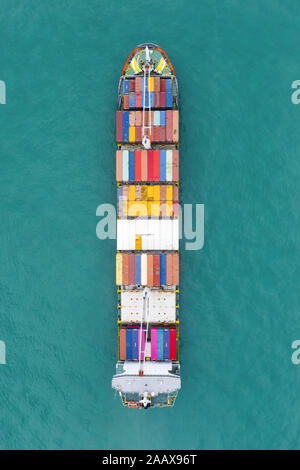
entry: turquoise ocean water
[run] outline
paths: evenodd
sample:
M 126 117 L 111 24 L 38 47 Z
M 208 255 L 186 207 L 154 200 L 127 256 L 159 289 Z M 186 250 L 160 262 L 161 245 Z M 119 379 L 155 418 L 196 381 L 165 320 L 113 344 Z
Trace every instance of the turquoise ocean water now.
M 65 0 L 35 1 L 0 0 L 0 77 L 7 85 L 7 105 L 0 105 L 0 316 L 0 337 L 7 345 L 7 364 L 0 366 L 0 448 L 5 449 L 294 449 L 300 447 L 299 420 L 300 367 L 291 363 L 291 341 L 300 338 L 299 246 L 300 242 L 300 157 L 300 107 L 291 103 L 291 82 L 300 78 L 299 9 L 296 1 L 264 0 L 138 1 Z M 137 44 L 153 41 L 165 49 L 175 67 L 180 87 L 181 145 L 180 162 L 182 203 L 205 203 L 205 246 L 199 252 L 181 250 L 181 334 L 182 388 L 174 408 L 141 412 L 125 409 L 110 387 L 115 368 L 117 340 L 115 278 L 115 242 L 96 239 L 96 206 L 115 201 L 115 115 L 118 79 L 126 57 Z

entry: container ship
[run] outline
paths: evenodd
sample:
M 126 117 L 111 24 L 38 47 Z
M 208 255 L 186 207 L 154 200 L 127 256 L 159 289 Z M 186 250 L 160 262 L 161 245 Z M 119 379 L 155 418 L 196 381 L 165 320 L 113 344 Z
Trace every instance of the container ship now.
M 121 74 L 118 90 L 118 109 L 116 113 L 116 144 L 117 220 L 116 280 L 118 299 L 118 359 L 111 386 L 119 393 L 124 406 L 139 409 L 173 406 L 178 392 L 181 387 L 179 353 L 179 146 L 178 85 L 174 69 L 165 52 L 155 44 L 147 43 L 139 46 L 129 55 Z

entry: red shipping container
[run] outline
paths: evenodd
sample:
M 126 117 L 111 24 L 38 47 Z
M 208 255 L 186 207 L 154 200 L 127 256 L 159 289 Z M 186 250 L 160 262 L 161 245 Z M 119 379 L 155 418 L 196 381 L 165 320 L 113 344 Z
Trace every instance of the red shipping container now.
M 129 90 L 130 92 L 134 92 L 135 90 L 135 81 L 134 79 L 130 79 L 129 84 Z
M 121 361 L 125 361 L 126 359 L 126 328 L 121 328 L 120 331 L 119 348 L 119 358 Z
M 129 285 L 133 285 L 135 282 L 135 255 L 133 254 L 129 254 L 129 258 L 128 273 L 128 283 Z
M 160 108 L 165 108 L 166 106 L 166 92 L 160 92 Z
M 166 79 L 161 79 L 160 84 L 160 91 L 162 92 L 166 92 Z
M 178 253 L 176 253 L 172 255 L 173 259 L 172 258 L 173 268 L 173 284 L 175 285 L 179 285 L 179 257 Z
M 169 331 L 169 359 L 172 360 L 176 360 L 176 329 L 172 328 L 170 328 Z
M 171 110 L 167 110 L 166 113 L 166 141 L 168 142 L 172 142 L 173 140 L 173 118 L 172 120 L 173 114 L 172 116 L 173 111 Z
M 160 134 L 160 142 L 165 142 L 166 140 L 166 127 L 164 126 L 159 126 Z
M 172 110 L 173 116 L 173 126 L 172 135 L 172 139 L 174 143 L 178 143 L 179 135 L 179 112 L 178 110 L 174 110 L 173 112 Z
M 177 202 L 173 202 L 173 213 L 174 217 L 178 217 L 179 215 L 179 203 Z
M 166 257 L 166 284 L 169 285 L 173 285 L 173 262 L 172 254 L 167 254 Z
M 159 108 L 160 106 L 160 93 L 158 92 L 154 92 L 154 108 Z
M 179 186 L 175 185 L 173 187 L 173 201 L 178 202 L 178 196 L 179 192 L 178 187 Z
M 139 127 L 142 125 L 142 111 L 136 111 L 135 118 L 135 124 L 138 128 Z
M 135 127 L 135 142 L 142 142 L 142 128 L 140 127 Z
M 141 150 L 136 150 L 135 153 L 135 181 L 141 181 Z M 139 128 L 136 128 L 136 132 L 137 130 Z
M 136 77 L 135 80 L 135 92 L 137 93 L 141 93 L 142 89 L 142 77 Z
M 123 112 L 121 111 L 117 111 L 116 116 L 116 138 L 117 142 L 122 142 L 123 138 Z
M 154 92 L 160 92 L 160 77 L 155 77 L 154 80 Z
M 127 254 L 123 254 L 122 257 L 122 284 L 124 285 L 128 285 L 129 265 L 129 255 Z
M 148 159 L 147 154 L 147 150 L 142 150 L 141 153 L 141 181 L 147 181 L 148 172 L 147 169 L 147 161 Z
M 122 182 L 122 152 L 121 150 L 117 150 L 116 153 L 116 181 L 120 182 L 121 180 Z
M 154 150 L 153 153 L 153 180 L 156 181 L 160 181 L 160 150 Z M 158 130 L 159 132 L 159 128 L 157 128 Z
M 159 126 L 156 126 L 152 127 L 152 141 L 155 142 L 159 142 L 160 140 L 160 128 Z
M 153 285 L 157 287 L 160 286 L 160 255 L 158 254 L 154 254 L 153 257 Z
M 123 106 L 124 110 L 128 110 L 129 108 L 129 95 L 127 94 L 123 96 Z
M 152 150 L 148 150 L 147 153 L 147 167 L 148 171 L 147 178 L 148 181 L 153 181 L 153 152 Z
M 172 156 L 173 154 L 172 172 L 172 180 L 175 181 L 179 181 L 179 151 L 177 150 L 173 150 Z
M 153 287 L 153 255 L 149 254 L 147 254 L 147 286 Z
M 141 93 L 137 93 L 136 91 L 135 96 L 135 108 L 141 108 L 142 106 L 142 102 Z

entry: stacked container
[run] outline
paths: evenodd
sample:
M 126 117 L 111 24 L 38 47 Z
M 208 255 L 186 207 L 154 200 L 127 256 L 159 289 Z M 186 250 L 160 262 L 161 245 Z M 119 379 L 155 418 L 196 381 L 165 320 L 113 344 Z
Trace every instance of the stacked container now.
M 152 72 L 150 78 L 141 76 L 123 77 L 120 89 L 120 105 L 116 117 L 116 139 L 118 146 L 116 153 L 117 209 L 117 232 L 116 283 L 120 292 L 142 292 L 146 286 L 153 292 L 169 292 L 178 300 L 179 268 L 178 241 L 179 237 L 179 152 L 178 148 L 179 136 L 179 113 L 177 107 L 177 89 L 174 76 L 161 76 Z M 155 318 L 147 329 L 144 321 L 142 329 L 140 323 L 124 322 L 119 313 L 119 361 L 178 361 L 178 303 L 174 322 L 163 323 L 167 320 L 159 320 L 159 293 L 156 297 Z M 151 138 L 151 148 L 146 150 L 142 144 L 144 134 Z M 134 318 L 142 317 L 133 303 Z M 130 308 L 130 298 L 134 300 L 136 296 L 127 297 L 126 309 Z M 123 310 L 120 303 L 119 311 Z

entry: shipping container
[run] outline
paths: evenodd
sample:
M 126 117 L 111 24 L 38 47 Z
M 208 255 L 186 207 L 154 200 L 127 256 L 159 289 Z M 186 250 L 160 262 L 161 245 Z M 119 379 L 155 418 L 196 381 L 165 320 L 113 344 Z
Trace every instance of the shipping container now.
M 133 328 L 132 331 L 132 360 L 138 360 L 139 355 L 138 344 L 138 330 L 137 328 Z
M 141 283 L 141 255 L 139 254 L 135 254 L 135 283 L 136 285 L 140 285 Z
M 142 106 L 142 94 L 136 92 L 135 95 L 135 107 L 137 108 L 141 108 Z
M 123 138 L 123 112 L 121 111 L 117 111 L 116 116 L 116 138 L 117 142 L 122 142 Z
M 153 181 L 160 181 L 160 150 L 154 150 L 153 153 Z
M 169 330 L 168 328 L 164 328 L 163 331 L 163 359 L 165 360 L 169 360 Z
M 172 150 L 168 149 L 166 152 L 166 181 L 167 181 L 171 182 L 172 180 L 173 167 L 172 166 Z M 168 197 L 167 200 L 169 200 Z
M 125 79 L 124 82 L 124 94 L 128 94 L 130 90 L 130 83 L 128 82 L 131 82 L 127 79 Z
M 116 284 L 118 285 L 122 285 L 122 254 L 118 253 L 116 256 Z
M 160 190 L 160 198 L 161 202 L 167 201 L 166 200 L 166 185 L 161 185 Z
M 172 92 L 167 92 L 166 95 L 166 107 L 168 108 L 172 108 L 173 106 L 173 101 Z
M 125 182 L 129 180 L 129 151 L 127 150 L 123 150 L 122 152 L 123 156 L 122 169 L 123 181 Z
M 154 80 L 154 92 L 160 92 L 160 77 L 155 77 Z
M 178 200 L 179 192 L 178 187 L 179 186 L 175 185 L 173 187 L 173 201 L 177 202 Z
M 179 114 L 178 110 L 173 110 L 173 124 L 172 139 L 174 143 L 178 143 L 179 137 Z
M 122 217 L 123 213 L 123 206 L 122 191 L 122 187 L 121 185 L 117 187 L 117 215 L 118 217 Z
M 162 91 L 160 93 L 160 108 L 165 108 L 166 106 L 166 92 Z
M 128 328 L 126 330 L 126 360 L 132 360 L 132 329 Z
M 116 153 L 116 179 L 118 182 L 122 181 L 122 152 L 121 150 L 117 150 Z
M 135 283 L 135 254 L 131 253 L 132 254 L 129 254 L 128 277 L 128 285 L 134 285 Z
M 160 126 L 160 111 L 154 111 L 154 120 L 153 125 L 156 126 Z
M 136 201 L 141 201 L 141 186 L 139 185 L 135 185 L 135 197 Z
M 176 350 L 176 330 L 170 328 L 169 331 L 169 359 L 175 361 L 177 357 Z
M 151 360 L 157 360 L 157 328 L 152 327 L 151 330 Z
M 162 286 L 167 284 L 166 277 L 166 254 L 160 254 L 160 285 Z
M 136 111 L 135 114 L 135 125 L 138 127 L 142 125 L 142 111 Z
M 147 285 L 150 287 L 154 286 L 153 285 L 153 255 L 149 254 L 147 256 Z
M 128 110 L 129 108 L 129 95 L 127 94 L 123 96 L 123 106 L 124 110 Z
M 135 94 L 134 92 L 130 92 L 129 95 L 129 108 L 135 108 Z
M 135 181 L 141 181 L 141 150 L 136 150 L 135 153 Z
M 159 142 L 160 140 L 160 127 L 158 126 L 152 128 L 152 138 L 153 142 Z
M 135 79 L 130 79 L 129 84 L 129 92 L 134 92 L 135 90 Z
M 123 111 L 123 142 L 128 142 L 129 140 L 129 112 L 127 111 Z
M 135 141 L 135 127 L 129 127 L 129 141 L 130 143 L 134 143 Z
M 173 140 L 173 125 L 172 110 L 167 110 L 166 113 L 166 141 L 168 142 L 172 142 Z
M 136 77 L 135 80 L 135 92 L 137 93 L 141 93 L 142 89 L 142 77 Z
M 160 93 L 158 92 L 154 92 L 154 108 L 159 108 L 160 106 Z
M 125 361 L 126 359 L 126 328 L 121 328 L 120 331 L 119 350 L 119 358 L 121 361 Z
M 165 126 L 161 126 L 159 127 L 160 131 L 160 142 L 165 142 L 166 140 L 166 128 Z
M 173 284 L 175 285 L 179 285 L 179 257 L 178 253 L 176 253 L 172 255 L 173 257 L 173 275 L 172 273 L 173 280 Z
M 156 286 L 160 286 L 160 255 L 158 254 L 154 254 L 153 257 L 153 285 Z
M 140 127 L 135 127 L 135 142 L 138 143 L 142 142 L 142 128 Z
M 153 152 L 152 150 L 148 150 L 147 155 L 147 167 L 148 171 L 147 180 L 149 181 L 153 181 Z
M 123 254 L 122 261 L 122 279 L 123 285 L 128 285 L 129 283 L 129 255 L 127 254 Z
M 157 331 L 157 360 L 163 360 L 163 330 L 162 328 L 158 328 Z
M 129 127 L 135 126 L 135 111 L 129 111 Z
M 166 181 L 166 151 L 164 150 L 160 150 L 160 181 Z
M 176 148 L 176 150 L 173 150 L 173 175 L 172 177 L 173 181 L 179 181 L 179 152 Z
M 135 152 L 133 151 L 129 151 L 129 181 L 134 181 L 135 179 Z
M 166 79 L 161 79 L 160 82 L 160 91 L 166 92 Z
M 168 253 L 166 256 L 166 279 L 167 285 L 173 285 L 173 255 Z
M 162 126 L 166 126 L 166 111 L 160 111 L 160 125 Z

